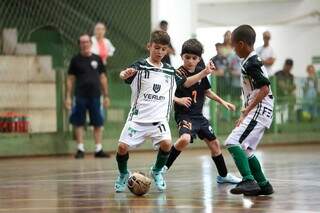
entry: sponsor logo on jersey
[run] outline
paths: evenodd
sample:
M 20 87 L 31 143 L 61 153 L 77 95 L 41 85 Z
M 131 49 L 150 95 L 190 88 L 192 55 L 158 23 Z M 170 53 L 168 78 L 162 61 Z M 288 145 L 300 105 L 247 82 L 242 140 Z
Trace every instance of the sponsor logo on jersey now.
M 144 94 L 143 95 L 145 100 L 149 101 L 153 101 L 153 100 L 157 101 L 161 101 L 165 100 L 165 97 L 164 96 L 160 96 L 153 94 L 146 93 Z
M 93 69 L 97 69 L 98 65 L 98 62 L 94 60 L 92 62 L 91 60 L 91 65 Z
M 157 93 L 160 91 L 161 87 L 161 85 L 159 84 L 153 84 L 153 90 L 156 94 Z

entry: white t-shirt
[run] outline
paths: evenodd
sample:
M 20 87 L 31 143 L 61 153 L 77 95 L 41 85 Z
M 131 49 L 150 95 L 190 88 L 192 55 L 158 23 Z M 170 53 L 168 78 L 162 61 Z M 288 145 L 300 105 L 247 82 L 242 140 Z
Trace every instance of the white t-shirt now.
M 266 47 L 262 46 L 257 48 L 256 51 L 256 52 L 258 55 L 263 61 L 268 59 L 269 58 L 275 58 L 275 55 L 272 47 L 270 45 Z M 269 75 L 273 74 L 272 71 L 272 65 L 264 65 Z

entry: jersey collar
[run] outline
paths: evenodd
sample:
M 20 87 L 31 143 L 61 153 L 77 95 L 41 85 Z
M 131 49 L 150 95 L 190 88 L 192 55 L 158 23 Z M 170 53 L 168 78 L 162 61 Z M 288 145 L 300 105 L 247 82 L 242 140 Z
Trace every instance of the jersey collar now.
M 146 58 L 147 63 L 158 69 L 159 69 L 159 67 L 156 66 L 152 63 L 151 62 L 149 58 L 150 57 Z M 163 68 L 163 64 L 161 61 L 160 64 L 160 69 Z
M 241 63 L 242 66 L 247 62 L 249 58 L 255 55 L 256 55 L 258 54 L 254 51 L 252 51 Z

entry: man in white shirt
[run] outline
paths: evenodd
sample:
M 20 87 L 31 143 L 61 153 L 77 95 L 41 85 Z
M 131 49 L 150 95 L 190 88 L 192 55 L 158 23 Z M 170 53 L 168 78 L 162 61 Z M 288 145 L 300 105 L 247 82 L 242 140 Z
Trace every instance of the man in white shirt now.
M 272 71 L 272 65 L 274 64 L 275 60 L 275 55 L 273 49 L 270 45 L 270 43 L 271 35 L 269 31 L 265 31 L 263 34 L 264 45 L 260 47 L 257 48 L 256 51 L 258 55 L 261 59 L 267 71 L 269 76 L 273 74 Z

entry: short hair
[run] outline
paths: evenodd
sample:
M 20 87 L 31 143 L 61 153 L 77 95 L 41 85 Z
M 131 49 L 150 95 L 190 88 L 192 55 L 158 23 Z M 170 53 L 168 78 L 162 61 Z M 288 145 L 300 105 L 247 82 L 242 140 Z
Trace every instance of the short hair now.
M 242 41 L 247 44 L 251 46 L 253 46 L 255 42 L 256 36 L 256 34 L 253 28 L 249 25 L 241 25 L 235 29 L 232 33 L 232 39 L 237 42 Z
M 159 30 L 157 30 L 151 33 L 149 42 L 152 43 L 160 44 L 165 45 L 169 45 L 170 43 L 170 37 L 167 32 Z
M 84 36 L 88 36 L 91 43 L 92 43 L 90 34 L 88 33 L 81 33 L 83 34 L 79 34 L 81 35 L 79 36 L 77 41 L 78 43 L 79 46 L 80 44 L 80 38 Z
M 293 66 L 293 60 L 289 58 L 288 57 L 285 61 L 285 65 Z
M 167 26 L 168 24 L 169 23 L 165 20 L 160 21 L 160 24 L 158 25 L 163 26 Z
M 223 46 L 223 44 L 218 42 L 218 43 L 215 44 L 215 47 L 219 47 Z
M 203 52 L 203 47 L 201 43 L 196 39 L 190 39 L 186 41 L 185 41 L 182 46 L 181 55 L 185 54 L 185 53 L 189 54 L 193 54 L 199 56 L 200 58 Z

